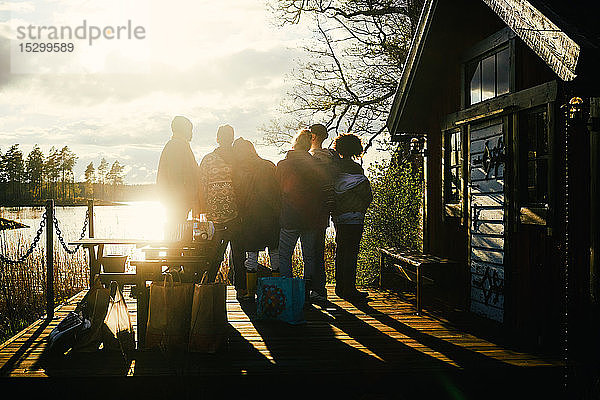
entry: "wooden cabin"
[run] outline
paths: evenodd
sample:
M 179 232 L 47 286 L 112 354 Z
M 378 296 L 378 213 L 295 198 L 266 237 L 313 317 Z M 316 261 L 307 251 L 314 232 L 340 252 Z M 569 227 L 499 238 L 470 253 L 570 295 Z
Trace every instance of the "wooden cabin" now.
M 424 207 L 424 252 L 456 260 L 462 265 L 468 278 L 454 289 L 464 295 L 468 312 L 490 322 L 520 343 L 557 352 L 564 350 L 567 324 L 569 350 L 597 330 L 598 272 L 598 161 L 599 99 L 598 24 L 590 1 L 571 2 L 510 0 L 426 0 L 388 120 L 388 128 L 394 141 L 408 140 L 423 144 L 426 185 Z

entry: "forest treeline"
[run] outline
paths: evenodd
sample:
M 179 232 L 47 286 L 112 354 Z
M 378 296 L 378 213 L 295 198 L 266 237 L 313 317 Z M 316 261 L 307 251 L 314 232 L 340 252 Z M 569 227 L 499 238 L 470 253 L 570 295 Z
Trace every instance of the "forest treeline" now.
M 76 203 L 81 199 L 92 198 L 107 200 L 115 200 L 119 191 L 120 187 L 124 185 L 124 166 L 116 159 L 111 165 L 104 157 L 96 168 L 91 161 L 85 169 L 85 182 L 76 182 L 73 170 L 79 157 L 67 146 L 61 148 L 51 147 L 47 155 L 43 153 L 37 143 L 26 157 L 21 150 L 18 144 L 14 144 L 4 152 L 0 151 L 0 203 L 6 205 L 16 205 L 38 203 L 51 198 L 63 204 Z

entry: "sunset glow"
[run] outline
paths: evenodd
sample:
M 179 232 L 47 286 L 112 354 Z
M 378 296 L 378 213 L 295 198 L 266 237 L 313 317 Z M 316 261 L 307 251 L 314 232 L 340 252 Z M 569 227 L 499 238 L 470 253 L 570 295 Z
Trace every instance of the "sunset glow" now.
M 261 137 L 257 129 L 272 118 L 286 87 L 285 76 L 300 55 L 299 45 L 308 35 L 302 26 L 276 29 L 263 2 L 247 1 L 192 2 L 182 1 L 81 1 L 0 2 L 0 48 L 2 63 L 0 67 L 0 149 L 18 142 L 25 155 L 37 143 L 45 154 L 51 146 L 66 144 L 79 156 L 74 172 L 76 180 L 83 180 L 83 170 L 90 161 L 97 165 L 102 157 L 110 160 L 119 159 L 125 166 L 125 181 L 130 184 L 154 182 L 160 149 L 170 137 L 169 123 L 174 115 L 187 115 L 194 123 L 192 148 L 198 160 L 215 146 L 216 127 L 225 122 L 235 126 L 236 134 L 256 142 Z M 75 52 L 59 54 L 44 53 L 36 55 L 21 53 L 16 40 L 20 33 L 28 34 L 30 26 L 36 38 L 42 26 L 41 37 L 49 37 L 55 28 L 58 33 L 86 35 L 86 39 L 74 40 Z M 278 149 L 259 147 L 261 154 L 275 160 L 278 156 Z M 136 28 L 145 32 L 142 39 L 128 38 L 128 23 L 132 34 Z M 90 34 L 95 38 L 89 46 Z M 115 37 L 119 28 L 121 37 Z

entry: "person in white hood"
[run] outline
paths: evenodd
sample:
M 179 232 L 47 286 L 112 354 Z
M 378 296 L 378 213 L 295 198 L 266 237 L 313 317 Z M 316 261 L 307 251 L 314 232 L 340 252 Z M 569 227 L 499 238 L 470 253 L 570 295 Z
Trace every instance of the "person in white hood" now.
M 361 237 L 363 232 L 365 213 L 373 198 L 370 183 L 364 172 L 363 168 L 352 159 L 362 155 L 363 147 L 359 137 L 352 134 L 342 134 L 335 139 L 334 148 L 341 158 L 338 162 L 338 174 L 334 184 L 335 196 L 335 206 L 332 215 L 336 233 L 335 278 L 336 283 L 335 292 L 337 296 L 347 299 L 360 300 L 366 298 L 367 294 L 356 289 L 356 277 L 357 259 Z

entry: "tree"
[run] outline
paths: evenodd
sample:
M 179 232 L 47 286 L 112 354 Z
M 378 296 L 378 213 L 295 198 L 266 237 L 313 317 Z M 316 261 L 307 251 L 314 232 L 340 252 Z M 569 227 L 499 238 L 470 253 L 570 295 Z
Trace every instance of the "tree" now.
M 49 152 L 48 156 L 44 165 L 44 173 L 47 178 L 47 190 L 49 197 L 53 198 L 57 198 L 57 191 L 56 185 L 59 180 L 60 176 L 60 153 L 53 145 Z
M 86 185 L 86 195 L 90 195 L 87 193 L 91 193 L 93 200 L 94 196 L 93 185 L 96 181 L 96 172 L 92 161 L 87 166 L 84 173 Z
M 7 199 L 6 198 L 7 184 L 8 180 L 7 180 L 5 163 L 3 154 L 0 151 L 0 198 L 3 200 Z
M 40 199 L 42 196 L 42 190 L 44 175 L 44 154 L 36 143 L 26 159 L 25 168 L 25 176 L 30 185 L 30 192 L 33 199 Z
M 97 178 L 100 185 L 101 191 L 101 196 L 104 196 L 104 186 L 106 182 L 106 177 L 109 170 L 109 166 L 108 163 L 105 158 L 102 158 L 97 170 L 98 174 Z
M 272 122 L 263 128 L 267 142 L 274 144 L 286 143 L 297 128 L 315 122 L 323 122 L 334 135 L 344 132 L 351 132 L 363 137 L 366 141 L 365 150 L 371 147 L 386 129 L 385 123 L 398 83 L 402 68 L 423 1 L 383 0 L 271 0 L 271 8 L 281 25 L 297 24 L 305 17 L 314 26 L 315 42 L 303 47 L 308 59 L 290 76 L 295 85 L 281 106 L 284 118 Z
M 362 284 L 372 283 L 378 277 L 379 267 L 379 255 L 377 249 L 381 247 L 396 247 L 422 251 L 422 203 L 424 186 L 422 178 L 422 162 L 419 157 L 411 154 L 406 145 L 401 145 L 394 153 L 390 160 L 385 160 L 372 164 L 368 172 L 373 192 L 373 201 L 368 209 L 365 217 L 364 232 L 360 248 L 358 267 L 358 277 Z
M 24 180 L 24 168 L 23 155 L 17 144 L 13 144 L 2 157 L 2 167 L 4 171 L 4 178 L 8 184 L 5 196 L 12 201 L 20 199 L 22 196 L 22 184 Z
M 111 167 L 110 171 L 107 175 L 107 181 L 112 185 L 122 185 L 124 182 L 124 166 L 120 164 L 118 160 L 115 160 Z
M 7 182 L 6 173 L 6 169 L 4 163 L 4 158 L 1 151 L 0 152 L 0 183 L 5 183 Z
M 60 151 L 59 166 L 61 174 L 62 180 L 62 194 L 63 200 L 71 199 L 72 190 L 69 190 L 74 182 L 74 178 L 73 169 L 75 165 L 78 158 L 69 148 L 68 146 L 64 146 Z
M 120 164 L 118 160 L 115 160 L 111 167 L 111 168 L 107 175 L 107 181 L 111 186 L 111 196 L 113 200 L 115 200 L 115 196 L 118 186 L 124 184 L 124 166 Z

